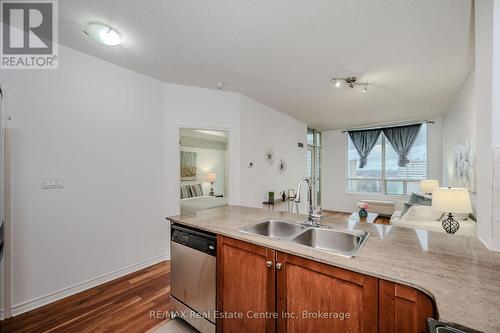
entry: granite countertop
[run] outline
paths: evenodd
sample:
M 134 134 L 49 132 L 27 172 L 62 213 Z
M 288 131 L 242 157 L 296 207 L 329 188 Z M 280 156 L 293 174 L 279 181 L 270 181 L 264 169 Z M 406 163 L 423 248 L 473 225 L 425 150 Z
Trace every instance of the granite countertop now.
M 386 225 L 362 223 L 329 218 L 325 218 L 324 223 L 335 229 L 355 229 L 369 232 L 370 236 L 356 258 L 348 258 L 270 238 L 242 233 L 237 229 L 268 218 L 281 219 L 300 222 L 306 220 L 304 215 L 293 214 L 240 206 L 230 206 L 206 210 L 195 213 L 169 217 L 169 220 L 188 226 L 253 243 L 350 270 L 411 286 L 425 292 L 435 300 L 440 320 L 453 322 L 480 331 L 495 333 L 500 332 L 500 253 L 490 251 L 478 240 L 474 238 Z

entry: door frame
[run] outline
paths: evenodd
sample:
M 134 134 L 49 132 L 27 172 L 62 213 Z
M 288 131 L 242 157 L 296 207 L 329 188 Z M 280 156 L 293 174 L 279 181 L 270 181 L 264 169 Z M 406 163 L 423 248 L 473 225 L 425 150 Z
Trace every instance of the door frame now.
M 10 135 L 8 123 L 10 116 L 7 112 L 7 93 L 4 87 L 0 83 L 0 130 L 1 140 L 0 151 L 1 175 L 3 182 L 0 181 L 0 198 L 1 202 L 0 217 L 4 222 L 4 247 L 3 258 L 0 263 L 3 267 L 3 275 L 1 281 L 0 291 L 2 291 L 0 299 L 0 313 L 0 320 L 6 319 L 11 317 L 12 309 L 11 299 L 12 295 L 11 272 L 12 268 L 11 255 L 11 200 L 10 191 L 11 187 L 10 168 L 11 153 L 10 148 Z
M 228 133 L 227 143 L 226 166 L 226 183 L 227 193 L 224 194 L 228 201 L 228 205 L 235 204 L 232 200 L 234 200 L 236 196 L 232 193 L 230 184 L 233 182 L 229 179 L 233 173 L 231 166 L 231 160 L 232 156 L 235 156 L 234 148 L 232 147 L 233 141 L 233 129 L 228 127 L 208 126 L 204 125 L 190 124 L 176 124 L 177 138 L 177 152 L 176 157 L 177 165 L 176 169 L 177 189 L 177 198 L 179 198 L 177 201 L 177 214 L 180 214 L 181 210 L 180 203 L 180 191 L 181 179 L 179 169 L 180 171 L 180 154 L 181 150 L 180 139 L 180 133 L 181 129 L 190 129 L 197 130 L 195 129 L 218 131 L 223 131 Z

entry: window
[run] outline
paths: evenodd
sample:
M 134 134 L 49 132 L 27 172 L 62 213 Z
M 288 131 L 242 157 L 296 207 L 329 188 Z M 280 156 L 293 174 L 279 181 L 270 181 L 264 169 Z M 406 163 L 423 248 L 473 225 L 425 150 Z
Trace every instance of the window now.
M 368 157 L 367 165 L 361 169 L 359 167 L 359 155 L 355 147 L 350 138 L 348 140 L 348 192 L 378 193 L 382 191 L 382 137 L 381 135 Z
M 314 204 L 315 208 L 321 207 L 321 171 L 320 167 L 321 163 L 321 132 L 313 128 L 308 127 L 307 139 L 308 143 L 307 158 L 307 166 L 308 176 L 313 182 Z
M 362 169 L 359 168 L 359 155 L 348 135 L 347 144 L 347 192 L 375 193 L 393 195 L 408 195 L 414 192 L 418 192 L 420 187 L 420 180 L 427 179 L 428 172 L 427 159 L 427 125 L 423 124 L 408 157 L 410 161 L 406 167 L 398 167 L 398 156 L 389 142 L 382 133 L 372 151 L 370 152 L 366 166 Z

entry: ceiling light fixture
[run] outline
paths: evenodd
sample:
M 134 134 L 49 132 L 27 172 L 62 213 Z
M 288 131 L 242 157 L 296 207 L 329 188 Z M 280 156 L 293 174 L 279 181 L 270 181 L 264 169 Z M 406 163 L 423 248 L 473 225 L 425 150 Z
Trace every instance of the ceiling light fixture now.
M 96 22 L 92 22 L 87 25 L 84 30 L 84 33 L 100 44 L 110 46 L 116 46 L 121 44 L 122 38 L 120 34 L 113 28 L 108 25 L 102 23 Z
M 369 83 L 366 83 L 358 82 L 356 77 L 352 76 L 353 77 L 341 78 L 331 78 L 330 80 L 333 84 L 335 88 L 340 88 L 344 86 L 348 86 L 350 88 L 354 88 L 357 86 L 363 86 L 362 94 L 366 94 L 367 92 Z

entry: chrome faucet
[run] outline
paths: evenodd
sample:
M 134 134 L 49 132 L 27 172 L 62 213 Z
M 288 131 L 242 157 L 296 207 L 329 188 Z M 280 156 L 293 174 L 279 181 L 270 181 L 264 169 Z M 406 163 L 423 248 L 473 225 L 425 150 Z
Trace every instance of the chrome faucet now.
M 308 187 L 309 206 L 308 211 L 308 221 L 305 223 L 307 224 L 315 227 L 319 227 L 320 225 L 318 221 L 321 221 L 324 217 L 320 214 L 315 214 L 313 208 L 312 184 L 311 178 L 305 177 L 300 180 L 300 181 L 297 188 L 296 196 L 294 200 L 294 202 L 299 203 L 301 202 L 301 188 L 303 184 L 303 183 L 307 183 Z

